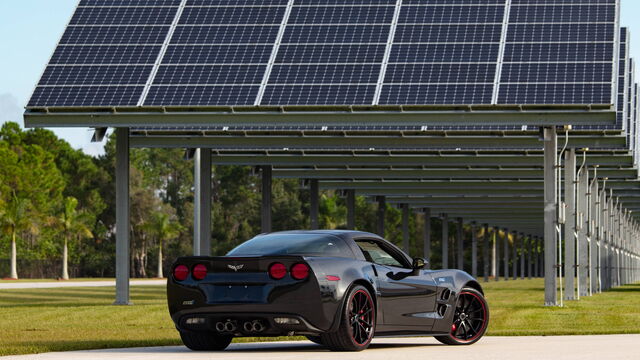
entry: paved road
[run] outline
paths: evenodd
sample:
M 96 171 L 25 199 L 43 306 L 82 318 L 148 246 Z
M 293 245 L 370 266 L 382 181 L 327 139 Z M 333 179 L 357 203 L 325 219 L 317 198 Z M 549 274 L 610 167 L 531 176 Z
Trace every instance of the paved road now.
M 145 359 L 164 360 L 185 360 L 214 359 L 237 360 L 243 359 L 278 360 L 349 359 L 386 360 L 403 359 L 435 359 L 514 360 L 544 360 L 548 359 L 561 360 L 615 359 L 620 360 L 628 359 L 639 360 L 640 356 L 637 347 L 640 342 L 640 335 L 611 335 L 607 336 L 530 337 L 486 337 L 473 346 L 454 347 L 441 345 L 432 338 L 392 338 L 375 339 L 369 350 L 357 353 L 338 353 L 330 352 L 317 345 L 307 342 L 289 342 L 232 344 L 225 352 L 192 352 L 183 347 L 164 347 L 98 350 L 5 357 L 0 358 L 4 360 L 139 360 Z
M 83 282 L 76 281 L 36 282 L 6 282 L 0 283 L 0 290 L 7 289 L 27 289 L 50 288 L 82 287 L 106 287 L 115 286 L 115 280 L 103 280 L 101 281 L 81 281 Z M 166 280 L 131 280 L 130 285 L 166 285 Z

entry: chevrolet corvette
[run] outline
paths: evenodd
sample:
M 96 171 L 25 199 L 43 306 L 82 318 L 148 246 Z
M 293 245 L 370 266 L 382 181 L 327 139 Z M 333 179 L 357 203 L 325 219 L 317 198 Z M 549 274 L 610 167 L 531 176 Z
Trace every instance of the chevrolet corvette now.
M 222 257 L 179 257 L 172 267 L 167 286 L 169 312 L 185 345 L 192 350 L 224 350 L 234 337 L 305 336 L 311 341 L 336 351 L 358 351 L 366 349 L 374 336 L 428 335 L 448 345 L 468 345 L 477 342 L 486 332 L 489 320 L 489 309 L 480 285 L 471 275 L 459 270 L 425 270 L 425 260 L 418 258 L 412 259 L 396 246 L 376 235 L 367 232 L 334 230 L 330 231 L 295 231 L 261 234 L 243 243 Z

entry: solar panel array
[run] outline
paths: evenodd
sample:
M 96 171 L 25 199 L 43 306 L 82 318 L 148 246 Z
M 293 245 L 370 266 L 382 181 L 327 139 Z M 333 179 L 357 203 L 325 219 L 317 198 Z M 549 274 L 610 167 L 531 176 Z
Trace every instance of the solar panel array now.
M 29 107 L 169 106 L 336 105 L 525 104 L 613 104 L 614 100 L 618 1 L 614 0 L 93 0 L 81 0 L 77 9 L 29 103 Z

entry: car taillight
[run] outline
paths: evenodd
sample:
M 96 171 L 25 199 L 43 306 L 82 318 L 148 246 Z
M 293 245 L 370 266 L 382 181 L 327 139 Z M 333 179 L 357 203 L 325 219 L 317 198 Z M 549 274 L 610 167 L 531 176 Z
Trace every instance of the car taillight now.
M 273 263 L 269 268 L 269 275 L 274 279 L 278 280 L 284 278 L 287 272 L 287 270 L 285 265 L 281 263 Z
M 291 269 L 291 275 L 294 279 L 298 280 L 302 280 L 308 277 L 309 273 L 309 266 L 303 263 L 299 263 L 294 265 L 293 265 Z
M 176 280 L 181 281 L 185 280 L 188 276 L 189 274 L 189 270 L 187 266 L 183 265 L 179 265 L 174 268 L 173 275 Z
M 197 264 L 193 269 L 193 278 L 197 280 L 202 280 L 206 277 L 207 273 L 207 269 L 205 265 L 201 264 Z

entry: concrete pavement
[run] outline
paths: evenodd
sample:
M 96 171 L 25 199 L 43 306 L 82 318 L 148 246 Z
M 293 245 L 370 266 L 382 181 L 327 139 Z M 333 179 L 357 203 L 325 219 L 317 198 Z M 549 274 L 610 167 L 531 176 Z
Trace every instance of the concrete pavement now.
M 0 290 L 9 289 L 29 289 L 52 288 L 83 287 L 106 287 L 115 286 L 115 280 L 100 280 L 98 281 L 68 281 L 34 282 L 4 282 L 0 283 Z M 131 280 L 130 285 L 134 286 L 157 285 L 166 285 L 166 280 L 161 279 L 157 280 Z
M 544 360 L 548 359 L 561 360 L 603 360 L 610 359 L 623 360 L 628 359 L 639 360 L 640 356 L 637 348 L 640 343 L 640 335 L 605 335 L 601 336 L 529 337 L 486 337 L 473 346 L 448 346 L 442 345 L 432 338 L 376 338 L 368 350 L 357 353 L 348 353 L 330 352 L 319 346 L 307 341 L 233 344 L 224 352 L 193 352 L 183 347 L 163 347 L 119 349 L 67 352 L 5 357 L 0 357 L 3 360 L 140 360 L 144 359 L 165 360 L 189 360 L 212 359 L 239 360 L 249 359 L 274 360 L 290 360 L 343 359 L 389 360 L 400 359 L 437 359 L 510 360 Z

